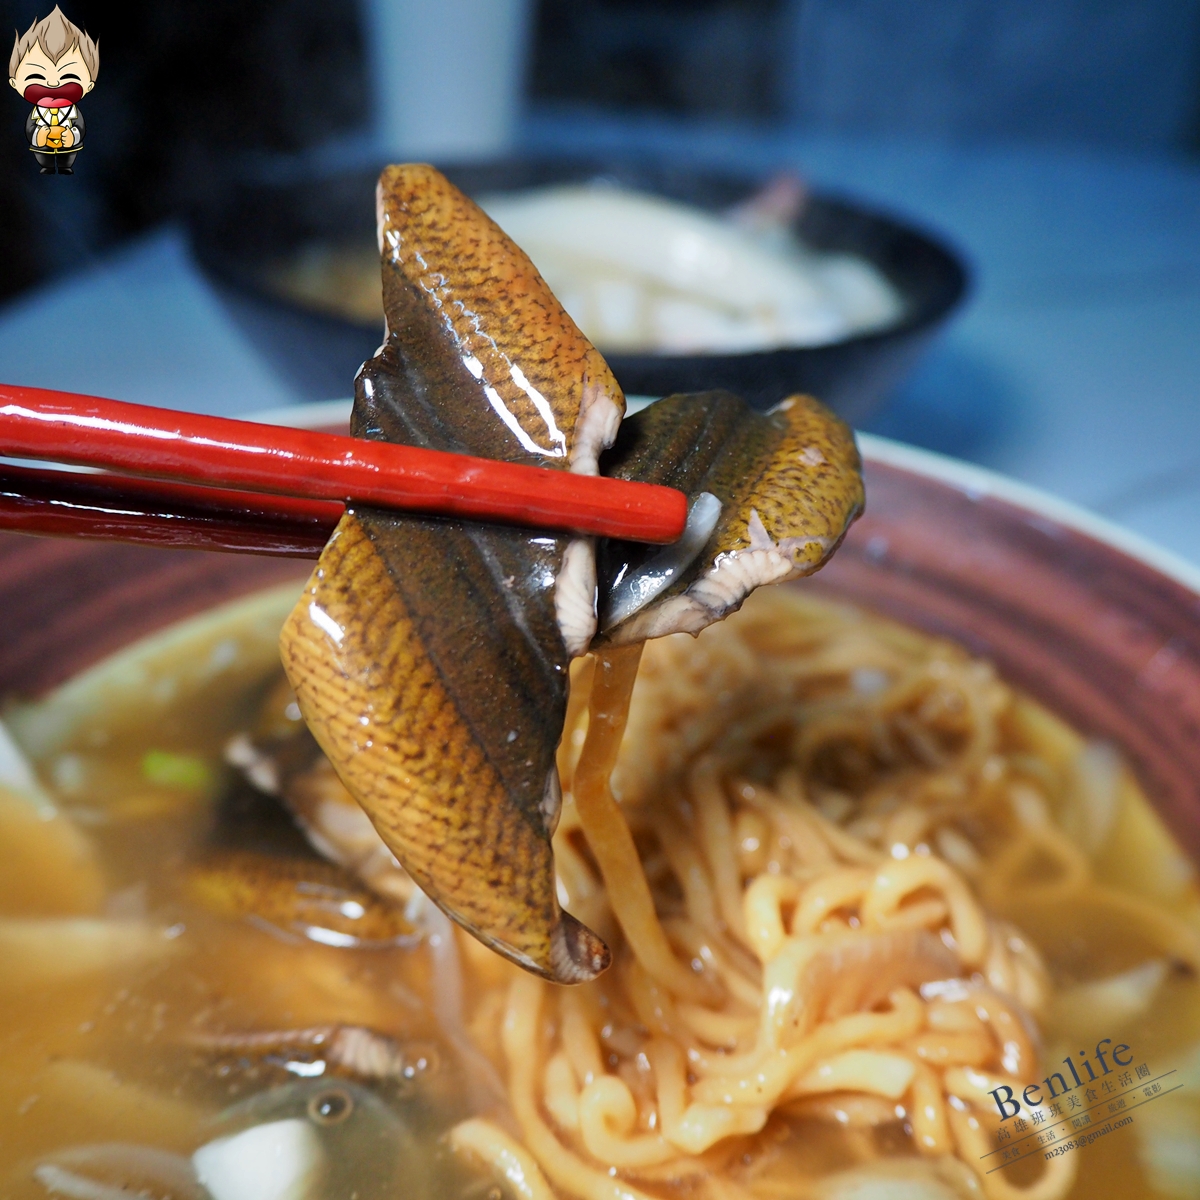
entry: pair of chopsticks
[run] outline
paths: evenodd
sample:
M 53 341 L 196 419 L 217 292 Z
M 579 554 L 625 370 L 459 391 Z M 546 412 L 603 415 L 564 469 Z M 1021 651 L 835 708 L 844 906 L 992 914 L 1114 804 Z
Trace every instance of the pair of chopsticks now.
M 355 504 L 662 544 L 678 540 L 686 521 L 687 498 L 675 489 L 344 436 L 195 414 L 49 390 L 0 384 L 0 456 L 44 460 L 117 472 L 96 474 L 0 465 L 0 528 L 41 535 L 104 538 L 180 548 L 219 550 L 291 557 L 317 557 L 347 505 Z

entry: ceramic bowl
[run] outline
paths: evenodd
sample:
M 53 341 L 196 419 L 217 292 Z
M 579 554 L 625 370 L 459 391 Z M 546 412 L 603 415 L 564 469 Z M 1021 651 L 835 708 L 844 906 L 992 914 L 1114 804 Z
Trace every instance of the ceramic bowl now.
M 964 645 L 994 662 L 999 672 L 1087 735 L 1105 739 L 1122 748 L 1150 797 L 1191 856 L 1200 862 L 1200 571 L 1174 556 L 1056 499 L 976 468 L 864 435 L 868 508 L 828 567 L 802 586 L 852 602 Z M 310 567 L 304 562 L 1 534 L 0 539 L 0 696 L 35 695 L 146 633 L 228 599 L 293 578 L 298 590 Z M 283 413 L 279 423 L 345 427 L 346 409 L 317 405 Z
M 725 387 L 762 409 L 797 391 L 815 395 L 852 423 L 862 423 L 913 365 L 925 345 L 961 301 L 968 286 L 962 258 L 935 236 L 854 201 L 818 192 L 808 197 L 794 224 L 795 233 L 816 249 L 849 253 L 868 260 L 886 276 L 902 298 L 902 314 L 888 327 L 817 347 L 790 347 L 739 354 L 666 354 L 606 352 L 606 358 L 627 394 L 653 396 Z M 223 285 L 247 332 L 303 395 L 316 399 L 347 394 L 359 364 L 374 353 L 380 339 L 380 323 L 360 324 L 308 308 L 282 296 L 270 279 L 270 265 L 297 257 L 308 246 L 373 247 L 375 169 L 323 177 L 285 172 L 266 181 L 229 181 L 192 218 L 193 245 L 199 262 Z M 560 183 L 602 180 L 670 197 L 714 212 L 726 209 L 753 195 L 761 180 L 688 168 L 625 162 L 552 160 L 503 160 L 468 166 L 444 166 L 445 173 L 468 194 L 482 195 Z

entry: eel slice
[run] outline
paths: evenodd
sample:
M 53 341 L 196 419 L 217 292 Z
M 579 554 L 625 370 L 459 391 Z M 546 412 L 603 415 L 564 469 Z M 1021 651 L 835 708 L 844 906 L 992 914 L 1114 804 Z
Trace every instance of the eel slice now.
M 737 609 L 754 588 L 811 574 L 828 560 L 864 507 L 861 460 L 850 429 L 815 399 L 800 395 L 790 397 L 765 414 L 752 410 L 743 400 L 722 390 L 663 398 L 624 422 L 613 449 L 603 458 L 605 475 L 674 487 L 692 497 L 687 531 L 679 543 L 661 548 L 613 540 L 602 543 L 600 558 L 601 641 L 620 645 L 685 631 L 694 634 Z
M 550 840 L 561 803 L 554 756 L 564 719 L 570 657 L 586 649 L 595 627 L 595 566 L 592 540 L 356 507 L 346 513 L 328 544 L 280 638 L 283 662 L 308 726 L 388 846 L 428 896 L 475 936 L 524 967 L 564 983 L 592 978 L 607 966 L 610 954 L 600 939 L 558 908 Z M 351 428 L 354 435 L 593 474 L 598 455 L 615 437 L 625 398 L 606 364 L 566 314 L 528 259 L 483 212 L 430 166 L 410 165 L 385 169 L 377 196 L 387 334 L 384 344 L 358 375 Z
M 859 459 L 850 430 L 814 400 L 795 396 L 764 416 L 724 392 L 661 400 L 620 428 L 625 400 L 602 358 L 575 327 L 527 258 L 484 213 L 429 166 L 387 168 L 379 189 L 379 227 L 387 332 L 384 344 L 358 375 L 351 431 L 360 436 L 589 473 L 604 473 L 679 487 L 692 498 L 687 532 L 673 548 L 602 542 L 598 569 L 594 540 L 356 507 L 340 521 L 281 637 L 283 664 L 313 735 L 392 853 L 431 899 L 475 936 L 513 961 L 559 983 L 583 982 L 607 967 L 610 951 L 596 935 L 558 907 L 551 839 L 561 803 L 554 757 L 565 716 L 569 662 L 598 638 L 613 644 L 702 628 L 737 608 L 752 588 L 811 572 L 831 555 L 863 504 Z

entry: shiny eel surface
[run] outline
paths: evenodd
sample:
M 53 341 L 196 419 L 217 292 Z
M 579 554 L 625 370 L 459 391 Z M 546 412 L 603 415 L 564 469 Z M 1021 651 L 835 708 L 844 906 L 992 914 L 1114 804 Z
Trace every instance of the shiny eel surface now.
M 313 735 L 389 847 L 429 897 L 475 936 L 522 966 L 560 982 L 583 982 L 606 968 L 610 955 L 602 940 L 559 908 L 550 841 L 561 801 L 554 761 L 565 712 L 569 661 L 590 645 L 598 624 L 595 549 L 592 540 L 355 507 L 340 522 L 280 638 L 284 666 Z M 577 329 L 527 258 L 482 211 L 429 166 L 388 167 L 379 187 L 379 229 L 387 330 L 385 343 L 358 375 L 352 423 L 354 435 L 589 473 L 616 437 L 625 401 L 602 357 Z M 849 430 L 814 401 L 796 397 L 770 416 L 754 413 L 733 397 L 714 393 L 659 402 L 631 421 L 606 459 L 605 473 L 671 484 L 697 496 L 688 534 L 674 551 L 611 542 L 600 549 L 605 575 L 598 612 L 610 616 L 604 639 L 627 642 L 682 629 L 693 632 L 735 608 L 754 586 L 814 570 L 828 556 L 862 506 L 857 454 Z

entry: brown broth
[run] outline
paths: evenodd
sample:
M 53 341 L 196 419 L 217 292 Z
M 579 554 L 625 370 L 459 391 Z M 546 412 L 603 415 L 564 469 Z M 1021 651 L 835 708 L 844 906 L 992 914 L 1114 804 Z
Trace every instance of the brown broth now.
M 39 704 L 9 712 L 10 726 L 33 760 L 64 815 L 50 825 L 66 827 L 72 818 L 94 850 L 90 856 L 66 839 L 47 838 L 45 821 L 29 819 L 25 797 L 0 797 L 0 922 L 5 917 L 86 916 L 126 926 L 147 944 L 121 964 L 78 971 L 67 968 L 47 985 L 44 971 L 8 957 L 0 984 L 0 1180 L 26 1177 L 30 1160 L 65 1145 L 126 1141 L 188 1153 L 207 1138 L 206 1124 L 248 1089 L 270 1085 L 226 1070 L 188 1045 L 189 1034 L 310 1027 L 333 1023 L 360 1024 L 401 1039 L 437 1039 L 429 998 L 429 962 L 425 949 L 340 949 L 211 916 L 180 886 L 185 866 L 211 839 L 220 799 L 234 783 L 220 756 L 225 740 L 253 714 L 258 698 L 279 672 L 274 640 L 295 595 L 288 589 L 225 608 L 118 655 Z M 161 779 L 164 754 L 183 760 L 178 782 Z M 31 1180 L 15 1194 L 45 1195 Z M 159 770 L 147 778 L 146 755 L 154 753 Z
M 13 918 L 82 919 L 109 924 L 44 927 L 61 941 L 42 953 L 7 953 L 0 977 L 0 1196 L 45 1196 L 29 1166 L 48 1151 L 83 1143 L 131 1142 L 189 1154 L 210 1135 L 209 1124 L 223 1107 L 268 1084 L 253 1074 L 219 1067 L 188 1044 L 192 1034 L 297 1028 L 332 1023 L 359 1024 L 400 1039 L 443 1040 L 429 948 L 345 949 L 278 935 L 244 920 L 222 919 L 201 908 L 180 884 L 187 864 L 209 844 L 235 782 L 220 756 L 227 737 L 245 725 L 278 672 L 277 631 L 295 598 L 291 586 L 224 607 L 122 652 L 40 702 L 10 710 L 6 719 L 63 816 L 32 819 L 29 798 L 0 793 L 0 927 Z M 1045 1031 L 1047 1063 L 1108 1037 L 1128 1043 L 1158 1073 L 1177 1068 L 1185 1085 L 1166 1118 L 1151 1108 L 1138 1121 L 1200 1131 L 1200 989 L 1194 977 L 1173 971 L 1146 1011 L 1098 1025 L 1082 1003 L 1059 1003 Z M 1126 780 L 1119 795 L 1113 835 L 1095 863 L 1099 884 L 1173 913 L 1195 935 L 1200 929 L 1200 898 L 1191 869 L 1136 786 Z M 1016 896 L 996 905 L 1039 945 L 1061 990 L 1130 968 L 1146 958 L 1138 921 L 1114 908 L 1106 920 L 1067 904 L 1029 903 Z M 1185 1194 L 1152 1191 L 1124 1131 L 1080 1152 L 1074 1196 L 1092 1198 Z M 1078 749 L 1078 735 L 1032 702 L 1022 700 L 1007 736 L 1055 767 Z M 824 1125 L 800 1122 L 773 1172 L 805 1174 L 850 1161 Z M 478 1016 L 510 970 L 472 943 L 460 944 Z M 481 1103 L 461 1080 L 429 1101 L 444 1114 L 463 1114 Z M 115 931 L 108 962 L 94 947 L 98 931 Z

